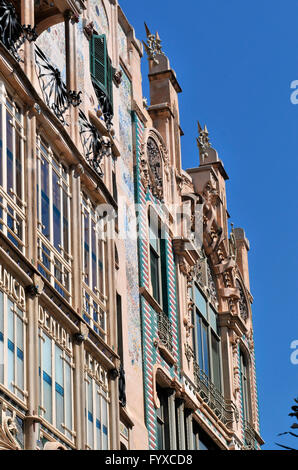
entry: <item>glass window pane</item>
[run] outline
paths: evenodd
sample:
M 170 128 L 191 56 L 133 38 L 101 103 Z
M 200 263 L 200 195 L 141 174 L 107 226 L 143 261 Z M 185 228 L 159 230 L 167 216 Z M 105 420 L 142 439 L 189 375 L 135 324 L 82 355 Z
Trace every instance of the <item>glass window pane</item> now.
M 108 448 L 108 407 L 107 403 L 103 397 L 102 400 L 102 423 L 103 443 L 103 450 L 107 450 Z
M 67 363 L 65 363 L 65 396 L 66 416 L 66 426 L 70 429 L 72 429 L 72 402 L 71 381 L 71 366 Z
M 88 440 L 88 444 L 92 450 L 94 445 L 93 432 L 93 420 L 94 422 L 93 413 L 93 397 L 92 382 L 91 379 L 88 385 L 88 405 L 87 412 Z
M 64 386 L 63 373 L 63 362 L 62 355 L 63 353 L 61 349 L 56 345 L 55 346 L 55 368 L 56 382 L 63 387 Z
M 221 380 L 220 359 L 220 351 L 219 342 L 217 338 L 212 334 L 211 342 L 212 344 L 212 354 L 213 374 L 213 382 L 219 391 L 221 391 Z
M 101 441 L 102 425 L 101 418 L 101 397 L 99 393 L 100 391 L 100 387 L 96 385 L 96 442 L 96 448 L 97 450 L 101 450 L 102 446 Z
M 202 329 L 203 349 L 203 362 L 204 364 L 203 369 L 207 376 L 209 376 L 209 356 L 208 337 L 208 330 L 206 325 L 202 324 Z
M 209 321 L 210 325 L 214 332 L 216 332 L 218 335 L 217 315 L 217 314 L 214 309 L 210 306 L 209 307 Z
M 60 251 L 59 248 L 59 244 L 61 247 L 61 211 L 60 202 L 61 204 L 60 195 L 61 190 L 60 188 L 59 179 L 56 173 L 53 170 L 53 223 L 54 241 L 54 245 L 56 249 Z
M 44 373 L 43 376 L 43 399 L 44 397 L 43 403 L 43 407 L 44 407 L 46 411 L 44 416 L 47 421 L 52 422 L 52 383 L 51 378 Z
M 196 317 L 196 325 L 197 345 L 197 349 L 196 353 L 198 362 L 200 369 L 204 370 L 203 369 L 203 351 L 202 338 L 201 319 L 200 315 L 197 312 Z
M 47 335 L 44 335 L 43 355 L 43 371 L 45 371 L 51 378 L 52 374 L 52 354 L 51 341 Z
M 152 293 L 152 294 L 155 300 L 159 303 L 160 303 L 160 289 L 159 268 L 159 258 L 151 248 L 150 253 L 151 277 Z
M 201 314 L 206 318 L 207 318 L 207 310 L 206 301 L 204 297 L 201 293 L 197 286 L 195 284 L 195 303 Z

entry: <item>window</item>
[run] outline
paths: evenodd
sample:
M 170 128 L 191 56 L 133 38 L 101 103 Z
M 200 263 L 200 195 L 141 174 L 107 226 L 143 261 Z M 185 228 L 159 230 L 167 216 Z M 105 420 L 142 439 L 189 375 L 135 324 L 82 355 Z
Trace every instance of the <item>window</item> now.
M 87 448 L 91 450 L 109 450 L 109 402 L 110 404 L 108 389 L 107 373 L 105 372 L 101 374 L 101 381 L 97 375 L 96 377 L 92 374 L 86 371 L 85 380 L 85 387 L 86 405 L 85 410 L 86 426 Z
M 106 98 L 107 110 L 113 115 L 113 80 L 114 70 L 110 59 L 108 55 L 107 46 L 106 36 L 93 34 L 90 40 L 90 71 L 92 79 L 93 85 L 98 96 L 104 94 Z
M 149 218 L 149 232 L 150 254 L 151 289 L 153 298 L 161 305 L 165 314 L 168 314 L 168 299 L 167 276 L 167 268 L 166 243 L 167 241 L 162 233 L 159 221 L 156 215 L 151 211 Z
M 157 434 L 158 450 L 166 450 L 170 449 L 170 442 L 169 419 L 169 412 L 168 399 L 168 395 L 166 390 L 157 385 L 157 395 L 160 402 L 160 408 L 157 409 Z
M 194 419 L 193 422 L 193 449 L 196 450 L 219 450 L 218 446 L 217 446 L 207 434 L 198 424 Z
M 220 392 L 221 390 L 221 367 L 220 340 L 217 322 L 217 313 L 204 296 L 195 282 L 190 293 L 192 299 L 194 303 L 193 318 L 193 324 L 195 325 L 193 337 L 197 362 L 201 372 L 203 372 L 211 381 Z
M 21 108 L 6 91 L 3 82 L 0 86 L 1 91 L 0 110 L 0 229 L 12 242 L 17 248 L 23 251 L 25 244 L 25 215 L 24 188 L 24 131 L 23 116 Z
M 240 373 L 241 387 L 242 405 L 243 413 L 243 417 L 245 421 L 250 422 L 250 416 L 251 418 L 250 409 L 250 394 L 249 375 L 249 371 L 247 359 L 245 355 L 241 350 L 240 353 Z
M 19 398 L 26 403 L 26 390 L 25 360 L 26 350 L 26 318 L 24 305 L 16 302 L 4 292 L 0 291 L 0 383 Z
M 63 345 L 49 336 L 40 327 L 39 332 L 39 365 L 40 387 L 40 408 L 42 417 L 56 428 L 70 440 L 74 442 L 73 419 L 73 367 L 74 369 L 73 361 L 72 344 L 68 341 Z M 55 330 L 57 334 L 60 328 L 55 322 Z
M 92 328 L 105 340 L 107 333 L 107 322 L 106 315 L 107 301 L 105 283 L 105 260 L 106 244 L 102 227 L 102 217 L 96 212 L 96 207 L 86 195 L 84 193 L 81 198 L 82 204 L 82 227 L 83 271 L 83 290 L 84 302 L 83 317 Z
M 37 156 L 38 160 L 37 183 L 37 204 L 38 226 L 38 270 L 56 289 L 60 294 L 70 302 L 71 298 L 71 277 L 70 230 L 69 221 L 71 220 L 70 211 L 70 195 L 69 173 L 65 166 L 61 164 L 46 141 L 38 137 L 37 142 Z

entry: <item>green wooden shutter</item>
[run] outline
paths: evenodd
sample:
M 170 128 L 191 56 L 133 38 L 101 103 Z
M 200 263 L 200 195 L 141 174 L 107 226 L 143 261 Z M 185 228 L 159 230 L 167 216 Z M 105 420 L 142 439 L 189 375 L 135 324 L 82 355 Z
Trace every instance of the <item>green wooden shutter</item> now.
M 91 75 L 97 85 L 106 93 L 108 92 L 107 85 L 108 85 L 107 80 L 107 56 L 106 35 L 93 35 L 91 39 L 90 48 L 90 69 Z
M 107 91 L 108 95 L 111 105 L 113 105 L 113 81 L 114 69 L 112 66 L 112 65 L 111 61 L 109 57 L 107 57 Z

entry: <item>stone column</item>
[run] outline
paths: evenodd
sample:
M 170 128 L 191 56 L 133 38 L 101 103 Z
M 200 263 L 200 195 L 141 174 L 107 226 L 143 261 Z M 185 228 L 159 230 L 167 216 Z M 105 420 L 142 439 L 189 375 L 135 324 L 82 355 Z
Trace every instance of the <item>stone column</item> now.
M 193 429 L 192 414 L 193 414 L 192 410 L 188 409 L 185 409 L 186 421 L 186 446 L 187 450 L 194 450 L 193 435 Z
M 173 450 L 177 450 L 176 424 L 175 405 L 175 390 L 169 389 L 168 394 L 168 400 L 169 418 L 169 422 L 170 442 L 170 449 Z
M 178 425 L 178 434 L 179 446 L 179 450 L 186 450 L 185 430 L 184 413 L 184 402 L 182 399 L 178 399 L 178 407 L 177 411 Z
M 35 9 L 34 0 L 21 0 L 21 25 L 29 25 L 33 28 L 35 25 Z M 33 43 L 29 43 L 26 39 L 23 48 L 24 46 L 24 55 L 25 59 L 24 66 L 24 70 L 28 78 L 32 83 L 32 77 L 34 70 L 34 47 Z

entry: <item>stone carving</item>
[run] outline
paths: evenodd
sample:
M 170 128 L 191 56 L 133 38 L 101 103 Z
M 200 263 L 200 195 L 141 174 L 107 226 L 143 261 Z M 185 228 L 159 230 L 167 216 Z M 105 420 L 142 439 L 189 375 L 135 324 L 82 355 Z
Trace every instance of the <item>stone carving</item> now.
M 146 191 L 149 187 L 150 188 L 154 196 L 162 201 L 164 196 L 163 183 L 164 174 L 167 175 L 168 171 L 168 153 L 161 136 L 157 132 L 150 130 L 145 130 L 146 134 L 142 143 L 141 142 L 140 161 L 140 174 L 141 180 Z
M 8 415 L 6 405 L 2 402 L 0 402 L 0 450 L 21 450 L 21 447 L 16 438 L 17 432 L 16 413 L 13 411 L 12 416 Z
M 207 149 L 211 147 L 209 137 L 209 133 L 206 126 L 202 129 L 199 122 L 198 121 L 198 125 L 199 137 L 197 138 L 197 142 L 201 157 L 203 161 L 204 161 L 207 156 L 208 156 Z
M 116 85 L 117 86 L 119 87 L 120 83 L 121 85 L 123 73 L 122 70 L 118 70 L 116 71 L 115 72 L 113 78 Z
M 156 32 L 156 35 L 151 34 L 151 33 L 148 27 L 145 22 L 145 26 L 147 37 L 147 42 L 146 44 L 143 40 L 143 44 L 147 53 L 149 59 L 152 60 L 155 64 L 159 64 L 159 62 L 156 57 L 158 55 L 164 55 L 163 50 L 162 52 L 161 41 L 158 32 Z
M 218 306 L 218 300 L 216 286 L 214 281 L 209 263 L 208 264 L 208 260 L 206 263 L 207 267 L 207 271 L 208 285 L 209 296 L 211 301 L 214 305 Z
M 162 172 L 162 166 L 161 155 L 157 144 L 155 140 L 150 136 L 147 142 L 147 153 L 149 168 L 152 174 L 152 192 L 158 199 L 162 199 L 163 195 Z
M 244 291 L 241 284 L 237 279 L 236 281 L 236 285 L 240 292 L 240 296 L 239 305 L 240 315 L 242 319 L 242 320 L 246 321 L 248 318 L 248 308 L 247 301 L 245 296 Z

